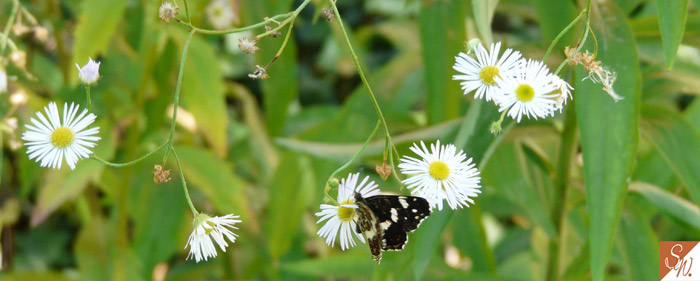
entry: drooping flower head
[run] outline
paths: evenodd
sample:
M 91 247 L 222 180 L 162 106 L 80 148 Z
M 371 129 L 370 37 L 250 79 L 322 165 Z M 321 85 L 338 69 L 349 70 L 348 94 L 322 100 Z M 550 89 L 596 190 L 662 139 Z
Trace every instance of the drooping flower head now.
M 28 131 L 24 132 L 22 138 L 25 142 L 29 159 L 35 159 L 39 162 L 41 167 L 50 167 L 58 169 L 61 167 L 64 157 L 68 165 L 71 169 L 75 169 L 75 164 L 82 158 L 88 158 L 93 151 L 89 150 L 95 146 L 100 137 L 96 136 L 99 132 L 99 127 L 86 128 L 95 121 L 96 116 L 84 109 L 78 116 L 79 106 L 72 103 L 69 108 L 66 102 L 64 105 L 63 118 L 60 118 L 56 103 L 52 102 L 44 109 L 46 116 L 40 112 L 36 112 L 36 118 L 30 118 L 32 125 L 25 125 Z
M 496 102 L 499 106 L 499 112 L 508 110 L 507 115 L 519 122 L 523 116 L 538 118 L 544 118 L 555 110 L 556 103 L 555 98 L 560 95 L 554 91 L 561 88 L 560 84 L 551 79 L 556 76 L 550 74 L 549 69 L 541 61 L 521 59 L 518 72 L 515 77 L 497 78 L 502 94 Z
M 410 176 L 402 182 L 411 190 L 412 194 L 426 198 L 432 206 L 442 210 L 443 200 L 446 200 L 451 209 L 457 209 L 474 203 L 472 198 L 477 196 L 480 192 L 480 174 L 473 163 L 471 158 L 467 159 L 466 154 L 462 151 L 457 152 L 456 147 L 452 144 L 440 145 L 439 139 L 435 144 L 430 144 L 430 151 L 422 141 L 420 147 L 415 142 L 410 149 L 420 157 L 420 159 L 408 156 L 403 156 L 398 167 L 403 174 Z
M 238 229 L 234 224 L 240 223 L 239 216 L 235 216 L 230 214 L 220 217 L 211 217 L 205 214 L 200 213 L 195 218 L 193 222 L 194 228 L 188 240 L 185 248 L 190 247 L 190 250 L 187 259 L 194 257 L 196 262 L 205 261 L 209 258 L 213 258 L 217 256 L 217 251 L 214 242 L 216 242 L 221 250 L 225 252 L 228 245 L 226 238 L 233 244 L 237 236 L 231 229 Z
M 460 53 L 455 57 L 456 63 L 452 68 L 463 74 L 453 75 L 453 80 L 464 80 L 460 83 L 465 95 L 470 92 L 476 90 L 475 98 L 480 98 L 484 97 L 488 102 L 499 96 L 499 90 L 496 78 L 512 77 L 517 69 L 517 63 L 521 56 L 520 52 L 507 48 L 499 58 L 501 42 L 496 43 L 492 43 L 488 52 L 480 43 L 473 49 L 476 59 L 464 53 Z
M 84 83 L 90 85 L 95 83 L 99 78 L 99 67 L 102 62 L 95 62 L 90 57 L 88 63 L 81 68 L 76 62 L 76 66 L 79 71 L 79 79 Z
M 358 184 L 359 173 L 355 174 L 351 174 L 346 178 L 341 180 L 338 189 L 337 201 L 339 205 L 320 204 L 321 211 L 315 214 L 319 219 L 317 223 L 326 221 L 325 225 L 316 233 L 321 237 L 326 239 L 326 245 L 334 246 L 337 234 L 340 233 L 340 242 L 342 250 L 348 249 L 356 245 L 352 235 L 354 233 L 361 242 L 364 243 L 364 236 L 355 232 L 358 215 L 356 211 L 358 207 L 355 203 L 354 192 L 360 193 L 364 199 L 365 198 L 379 194 L 378 186 L 372 181 L 369 181 L 368 175 Z

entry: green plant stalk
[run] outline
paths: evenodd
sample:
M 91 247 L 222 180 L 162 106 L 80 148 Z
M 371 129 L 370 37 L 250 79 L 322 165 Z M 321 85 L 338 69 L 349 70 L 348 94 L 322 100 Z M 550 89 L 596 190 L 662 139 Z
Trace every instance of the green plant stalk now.
M 186 0 L 183 0 L 185 9 L 186 17 L 188 23 L 190 23 L 191 22 L 190 18 L 189 11 L 188 7 L 187 2 Z
M 188 205 L 192 212 L 194 217 L 196 217 L 199 213 L 194 206 L 190 197 L 188 189 L 184 175 L 182 170 L 180 161 L 178 156 L 174 148 L 170 151 L 172 152 L 177 164 L 184 193 L 187 200 Z
M 165 154 L 164 156 L 163 163 L 166 164 L 168 156 L 172 148 L 176 124 L 178 109 L 180 94 L 181 87 L 185 64 L 186 59 L 189 46 L 192 37 L 196 31 L 193 28 L 188 34 L 183 49 L 182 57 L 181 59 L 176 88 L 173 100 L 173 114 L 172 118 L 170 131 Z
M 19 0 L 13 0 L 12 5 L 11 11 L 5 26 L 3 33 L 3 38 L 4 38 L 1 45 L 0 46 L 0 56 L 2 56 L 3 55 L 7 45 L 7 43 L 9 39 L 9 34 L 11 27 L 15 20 L 16 15 L 19 7 Z
M 107 161 L 93 154 L 89 159 L 91 159 L 99 162 L 104 165 L 106 165 L 112 167 L 124 167 L 132 165 L 137 163 L 145 159 L 150 156 L 164 147 L 169 143 L 165 142 L 157 148 L 134 160 L 128 162 L 122 163 L 115 163 Z
M 373 138 L 381 123 L 382 122 L 378 121 L 375 127 L 364 143 L 360 150 L 353 155 L 352 158 L 343 165 L 337 169 L 331 174 L 326 182 L 325 190 L 324 190 L 326 202 L 331 202 L 338 205 L 338 203 L 333 197 L 329 195 L 331 188 L 328 183 L 331 179 L 335 177 L 335 175 L 349 166 L 356 160 L 359 155 L 361 155 L 369 143 Z
M 235 33 L 251 30 L 258 28 L 264 27 L 266 25 L 270 22 L 267 20 L 251 25 L 239 28 L 235 28 L 223 30 L 213 30 L 200 28 L 196 27 L 189 23 L 181 20 L 177 20 L 178 22 L 199 33 L 205 34 L 216 35 Z M 270 19 L 279 21 L 280 20 L 285 20 L 292 16 L 295 12 L 290 12 L 288 13 L 282 14 L 274 16 Z M 306 3 L 311 0 L 307 0 L 302 5 Z
M 582 10 L 577 17 L 558 34 L 552 42 L 548 48 L 542 60 L 542 61 L 546 61 L 547 59 L 554 47 L 563 36 L 586 14 L 586 10 Z
M 583 46 L 585 42 L 590 31 L 590 16 L 591 0 L 588 0 L 586 10 L 585 8 L 586 14 L 586 19 L 585 30 L 580 39 L 577 45 L 577 47 L 575 51 L 561 63 L 554 73 L 555 75 L 559 75 L 558 74 L 561 70 L 575 54 L 579 53 Z M 597 44 L 596 46 L 596 53 L 597 51 Z
M 552 219 L 558 236 L 550 240 L 549 247 L 549 257 L 547 265 L 547 280 L 557 280 L 559 271 L 559 261 L 560 247 L 564 240 L 562 228 L 563 222 L 566 216 L 565 204 L 568 192 L 569 181 L 571 166 L 571 161 L 575 152 L 576 146 L 577 120 L 575 109 L 573 98 L 569 105 L 567 105 L 564 120 L 564 129 L 562 136 L 557 167 L 557 173 L 553 193 Z
M 288 31 L 282 44 L 280 48 L 277 52 L 273 58 L 264 68 L 266 69 L 272 65 L 281 55 L 287 44 L 293 29 L 295 18 L 296 20 L 296 14 L 289 19 L 288 20 L 290 25 Z M 277 30 L 275 29 L 268 31 L 270 32 L 274 32 Z M 281 24 L 277 29 L 285 25 Z M 265 34 L 263 34 L 259 36 L 263 36 Z
M 90 88 L 91 88 L 89 84 L 87 84 L 86 87 L 87 104 L 87 110 L 90 111 L 91 105 L 91 99 Z
M 366 87 L 371 100 L 375 110 L 383 126 L 385 135 L 390 145 L 393 145 L 389 131 L 388 126 L 381 110 L 378 104 L 376 97 L 373 92 L 365 75 L 360 64 L 359 59 L 353 48 L 350 40 L 343 23 L 334 0 L 328 0 L 333 9 L 335 17 L 344 36 L 346 42 L 351 53 L 352 58 L 363 83 Z M 395 170 L 395 168 L 392 162 L 392 169 Z
M 0 39 L 4 40 L 3 41 L 3 42 L 7 42 L 8 45 L 12 51 L 16 51 L 18 49 L 16 45 L 13 40 L 3 34 L 0 34 Z

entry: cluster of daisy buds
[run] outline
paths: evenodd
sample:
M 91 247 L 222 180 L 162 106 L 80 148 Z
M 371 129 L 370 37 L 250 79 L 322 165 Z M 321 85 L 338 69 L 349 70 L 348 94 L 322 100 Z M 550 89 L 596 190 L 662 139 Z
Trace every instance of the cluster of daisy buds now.
M 475 91 L 475 98 L 483 98 L 487 101 L 493 101 L 499 108 L 499 112 L 507 111 L 507 115 L 519 122 L 523 116 L 538 118 L 543 118 L 553 115 L 556 110 L 561 111 L 567 100 L 572 98 L 571 93 L 572 87 L 565 81 L 549 71 L 548 67 L 541 61 L 523 58 L 520 52 L 508 48 L 499 57 L 501 42 L 490 44 L 490 49 L 486 50 L 481 43 L 475 44 L 474 57 L 461 52 L 456 58 L 456 62 L 453 68 L 462 74 L 453 75 L 453 80 L 462 80 L 461 84 L 464 94 Z M 499 122 L 494 129 L 491 131 L 497 131 L 501 128 Z
M 430 145 L 430 149 L 421 141 L 420 145 L 414 143 L 411 149 L 419 158 L 408 156 L 402 157 L 399 166 L 400 172 L 409 177 L 402 181 L 410 191 L 412 195 L 425 198 L 433 209 L 443 210 L 443 202 L 447 200 L 447 205 L 452 209 L 467 207 L 474 203 L 473 199 L 480 193 L 480 174 L 471 158 L 467 158 L 465 153 L 452 144 L 441 145 L 439 140 Z M 354 231 L 359 218 L 354 193 L 359 193 L 363 198 L 378 195 L 380 191 L 374 181 L 370 181 L 368 176 L 359 182 L 360 173 L 349 175 L 338 183 L 337 205 L 321 204 L 321 211 L 315 214 L 319 219 L 317 223 L 326 222 L 317 233 L 321 237 L 326 239 L 326 243 L 330 246 L 334 246 L 336 238 L 340 233 L 340 245 L 342 250 L 354 247 L 356 243 L 353 237 L 353 233 L 364 244 L 364 239 L 361 234 Z

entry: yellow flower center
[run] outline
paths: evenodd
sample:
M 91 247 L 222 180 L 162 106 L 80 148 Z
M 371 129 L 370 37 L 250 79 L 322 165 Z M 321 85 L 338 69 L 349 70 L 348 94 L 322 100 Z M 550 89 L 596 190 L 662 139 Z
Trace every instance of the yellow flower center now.
M 496 66 L 487 66 L 483 68 L 482 68 L 479 74 L 479 77 L 483 84 L 490 85 L 492 86 L 497 85 L 496 81 L 494 80 L 496 76 L 500 77 L 499 70 Z
M 450 170 L 448 166 L 443 162 L 439 161 L 435 161 L 430 164 L 429 168 L 429 172 L 430 176 L 438 180 L 442 180 L 446 179 L 449 175 L 450 174 Z
M 516 96 L 518 100 L 528 102 L 526 101 L 531 101 L 534 97 L 535 93 L 533 88 L 529 85 L 525 84 L 521 84 L 515 91 L 516 92 Z
M 64 148 L 68 146 L 73 142 L 74 136 L 73 132 L 69 129 L 65 127 L 61 127 L 57 129 L 51 134 L 51 143 L 55 146 L 60 148 Z
M 343 221 L 348 221 L 352 220 L 353 217 L 356 209 L 347 207 L 340 206 L 338 209 L 338 217 Z M 354 204 L 354 201 L 348 200 L 346 201 L 341 203 L 341 205 Z

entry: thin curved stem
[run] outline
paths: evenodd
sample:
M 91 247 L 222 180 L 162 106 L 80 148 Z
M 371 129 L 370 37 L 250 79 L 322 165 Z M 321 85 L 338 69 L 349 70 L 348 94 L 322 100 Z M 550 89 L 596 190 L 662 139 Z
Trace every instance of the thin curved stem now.
M 195 217 L 199 214 L 193 204 L 190 196 L 189 193 L 186 181 L 182 170 L 180 161 L 178 156 L 174 148 L 170 151 L 172 152 L 177 164 L 184 193 L 187 200 L 188 205 L 192 212 Z
M 223 30 L 213 30 L 200 28 L 196 27 L 189 23 L 178 19 L 178 22 L 199 33 L 205 34 L 220 35 L 225 34 L 236 33 L 250 30 L 263 27 L 270 22 L 267 20 L 251 25 L 243 27 Z M 283 20 L 287 19 L 295 13 L 293 11 L 288 13 L 282 14 L 274 16 L 269 19 L 278 20 Z
M 107 161 L 94 154 L 88 159 L 91 159 L 99 162 L 102 164 L 113 167 L 123 167 L 135 164 L 145 159 L 161 149 L 167 145 L 169 143 L 165 142 L 167 143 L 164 143 L 154 150 L 149 152 L 142 156 L 136 159 L 129 162 L 121 163 L 115 163 Z
M 87 84 L 86 87 L 87 103 L 87 110 L 90 111 L 91 105 L 91 99 L 90 88 L 91 88 L 89 84 Z
M 586 10 L 582 10 L 577 17 L 558 34 L 552 42 L 546 52 L 542 60 L 542 61 L 546 61 L 547 59 L 554 47 L 563 36 L 586 14 Z
M 588 0 L 587 6 L 585 10 L 586 12 L 586 19 L 585 30 L 580 39 L 577 46 L 576 50 L 561 63 L 554 73 L 556 76 L 560 72 L 562 68 L 566 65 L 571 58 L 581 50 L 585 42 L 590 31 L 590 14 L 591 2 L 592 1 Z
M 183 47 L 183 52 L 180 64 L 177 83 L 173 101 L 173 114 L 168 143 L 167 141 L 167 146 L 163 161 L 164 163 L 167 161 L 168 155 L 172 147 L 172 146 L 176 124 L 178 109 L 180 93 L 185 64 L 186 59 L 189 46 L 192 37 L 196 30 L 192 29 L 188 34 L 185 43 Z
M 9 34 L 11 27 L 14 22 L 19 6 L 19 0 L 13 0 L 12 5 L 11 11 L 5 26 L 3 33 L 4 40 L 3 40 L 1 45 L 0 46 L 0 56 L 2 56 L 3 55 L 7 45 L 7 43 L 9 40 Z

